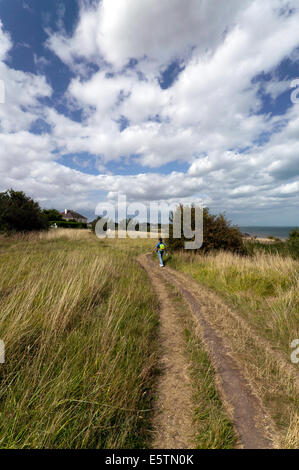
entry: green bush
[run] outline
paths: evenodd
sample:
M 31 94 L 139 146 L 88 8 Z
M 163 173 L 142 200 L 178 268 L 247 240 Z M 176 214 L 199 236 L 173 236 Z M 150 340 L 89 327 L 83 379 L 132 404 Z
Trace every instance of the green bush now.
M 297 229 L 293 230 L 292 230 L 289 235 L 289 239 L 287 241 L 288 249 L 290 253 L 294 258 L 298 258 L 299 256 L 299 230 Z
M 26 232 L 48 229 L 47 219 L 42 212 L 38 203 L 28 196 L 23 192 L 18 192 L 11 189 L 7 191 L 0 193 L 0 231 L 7 232 Z
M 248 253 L 253 255 L 254 253 L 259 252 L 273 254 L 278 254 L 284 257 L 290 257 L 294 259 L 299 259 L 299 230 L 298 229 L 290 231 L 289 238 L 285 241 L 281 241 L 280 239 L 273 237 L 275 243 L 270 244 L 268 243 L 254 242 L 256 243 L 249 242 L 245 242 Z
M 299 229 L 295 229 L 290 232 L 288 242 L 295 242 L 299 241 Z
M 57 221 L 63 221 L 61 213 L 58 210 L 54 209 L 43 209 L 42 213 L 46 218 L 49 223 L 54 220 Z
M 217 216 L 210 213 L 208 208 L 203 208 L 203 243 L 201 247 L 198 251 L 205 253 L 214 250 L 222 250 L 244 255 L 248 253 L 244 245 L 241 232 L 240 232 L 239 228 L 232 226 L 229 221 L 228 222 L 223 214 Z M 181 215 L 181 238 L 173 238 L 173 214 L 170 221 L 169 236 L 167 243 L 168 247 L 172 250 L 179 250 L 184 248 L 185 241 L 188 241 L 183 234 L 183 222 L 182 224 L 184 206 L 180 205 L 177 209 Z M 195 207 L 191 207 L 191 227 L 193 231 L 195 228 Z

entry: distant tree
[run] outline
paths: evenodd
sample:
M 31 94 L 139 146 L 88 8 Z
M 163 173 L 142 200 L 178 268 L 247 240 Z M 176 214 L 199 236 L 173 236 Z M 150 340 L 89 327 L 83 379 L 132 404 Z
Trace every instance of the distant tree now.
M 299 229 L 295 229 L 291 231 L 289 235 L 289 239 L 287 241 L 287 245 L 292 255 L 298 258 L 299 256 Z
M 57 210 L 52 208 L 53 209 L 44 209 L 43 208 L 42 213 L 46 218 L 48 222 L 63 221 L 61 213 Z
M 292 230 L 289 234 L 289 240 L 290 242 L 295 241 L 299 241 L 299 229 L 296 229 Z
M 208 208 L 203 208 L 203 244 L 197 251 L 204 253 L 213 250 L 220 250 L 229 251 L 240 254 L 246 254 L 247 252 L 243 242 L 242 235 L 239 229 L 231 225 L 229 221 L 228 222 L 223 214 L 217 216 L 210 213 Z M 170 219 L 169 238 L 166 242 L 170 249 L 175 250 L 179 250 L 184 248 L 185 241 L 189 240 L 184 238 L 183 229 L 183 212 L 184 206 L 180 205 L 177 209 L 181 215 L 181 238 L 173 238 L 173 213 Z M 195 207 L 191 207 L 191 229 L 195 230 Z
M 95 232 L 95 229 L 97 222 L 101 219 L 103 218 L 100 216 L 97 217 L 97 218 L 92 221 L 92 232 L 96 233 Z
M 15 191 L 11 189 L 7 191 L 0 193 L 0 230 L 6 232 L 22 232 L 38 230 L 45 230 L 48 226 L 47 219 L 41 210 L 39 204 L 29 197 L 23 192 Z

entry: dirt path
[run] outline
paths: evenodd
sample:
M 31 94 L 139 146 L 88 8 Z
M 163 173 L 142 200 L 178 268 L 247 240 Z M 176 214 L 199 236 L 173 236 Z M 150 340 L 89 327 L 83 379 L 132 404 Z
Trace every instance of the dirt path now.
M 150 255 L 143 255 L 137 259 L 147 272 L 161 303 L 161 331 L 162 361 L 165 367 L 158 386 L 158 395 L 154 420 L 155 438 L 153 446 L 157 448 L 189 448 L 193 445 L 192 438 L 192 405 L 190 395 L 190 386 L 188 377 L 186 360 L 184 356 L 184 343 L 175 313 L 171 298 L 163 288 L 163 277 L 179 291 L 187 303 L 199 323 L 202 334 L 202 338 L 216 371 L 218 388 L 234 424 L 243 448 L 256 449 L 273 447 L 266 431 L 267 427 L 264 413 L 257 399 L 253 394 L 249 385 L 238 365 L 231 356 L 231 352 L 219 334 L 212 325 L 202 313 L 199 296 L 195 296 L 186 286 L 186 283 L 179 280 L 172 270 L 159 268 L 158 263 L 153 262 Z
M 157 389 L 157 397 L 153 421 L 154 433 L 153 443 L 152 444 L 153 448 L 172 449 L 194 448 L 194 441 L 192 421 L 192 415 L 191 386 L 188 374 L 188 364 L 184 353 L 185 347 L 181 328 L 179 325 L 176 309 L 172 302 L 169 294 L 161 282 L 160 268 L 155 265 L 150 264 L 150 270 L 148 260 L 144 255 L 137 259 L 141 265 L 147 272 L 159 299 L 160 305 L 160 321 L 159 338 L 162 356 L 160 365 L 161 369 L 161 376 L 159 377 Z

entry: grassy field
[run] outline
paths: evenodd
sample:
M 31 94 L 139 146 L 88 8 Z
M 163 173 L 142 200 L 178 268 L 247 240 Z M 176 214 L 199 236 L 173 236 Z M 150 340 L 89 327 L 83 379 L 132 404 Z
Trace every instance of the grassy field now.
M 299 403 L 298 390 L 293 379 L 271 352 L 263 347 L 257 338 L 265 339 L 269 345 L 293 370 L 298 378 L 298 365 L 292 365 L 290 359 L 290 342 L 299 336 L 299 262 L 289 257 L 263 252 L 259 249 L 252 257 L 242 257 L 224 252 L 202 256 L 183 252 L 172 255 L 167 264 L 186 274 L 207 288 L 207 299 L 210 291 L 215 314 L 211 319 L 224 335 L 250 381 L 270 413 L 280 433 L 276 440 L 277 447 L 299 447 Z M 244 319 L 251 328 L 251 335 L 237 319 Z M 222 301 L 218 303 L 214 291 Z M 231 310 L 235 312 L 235 316 L 230 315 Z
M 258 241 L 250 241 L 246 242 L 247 249 L 250 254 L 258 254 L 256 253 L 279 255 L 284 257 L 288 257 L 299 261 L 299 245 L 298 241 L 293 243 L 285 241 L 272 241 L 270 240 L 266 243 L 262 243 Z
M 257 330 L 260 335 L 264 336 L 269 340 L 288 358 L 290 354 L 290 342 L 299 335 L 299 262 L 288 257 L 258 252 L 252 257 L 242 257 L 223 252 L 204 256 L 191 255 L 184 252 L 171 257 L 170 265 L 181 271 L 189 274 L 195 279 L 203 283 L 214 290 L 226 299 L 232 305 L 242 312 L 247 321 Z
M 148 239 L 98 240 L 91 232 L 64 229 L 24 236 L 0 237 L 0 307 L 1 315 L 0 338 L 5 342 L 6 362 L 0 365 L 0 448 L 138 448 L 151 446 L 151 424 L 159 351 L 157 342 L 158 310 L 157 301 L 147 277 L 136 261 L 136 256 L 151 249 L 155 241 Z M 290 342 L 299 336 L 299 260 L 262 250 L 260 246 L 250 258 L 223 253 L 197 256 L 185 252 L 169 256 L 169 265 L 191 277 L 217 295 L 228 306 L 226 310 L 212 295 L 211 304 L 215 316 L 212 320 L 221 330 L 240 361 L 245 372 L 281 432 L 275 441 L 278 447 L 299 447 L 298 391 L 291 376 L 254 339 L 263 338 L 290 364 Z M 235 446 L 236 438 L 215 387 L 214 371 L 192 322 L 186 318 L 184 322 L 186 349 L 193 381 L 194 413 L 198 447 L 226 448 Z M 252 337 L 230 315 L 230 307 L 248 323 L 254 332 Z
M 139 250 L 144 251 L 151 241 L 145 240 L 133 245 L 130 240 L 113 241 L 113 247 L 86 231 L 58 230 L 46 233 L 0 239 L 0 304 L 1 318 L 0 337 L 5 343 L 6 361 L 0 368 L 1 375 L 0 390 L 0 448 L 139 448 L 148 446 L 152 400 L 152 389 L 157 361 L 156 329 L 158 322 L 157 305 L 146 276 L 139 267 L 133 257 Z

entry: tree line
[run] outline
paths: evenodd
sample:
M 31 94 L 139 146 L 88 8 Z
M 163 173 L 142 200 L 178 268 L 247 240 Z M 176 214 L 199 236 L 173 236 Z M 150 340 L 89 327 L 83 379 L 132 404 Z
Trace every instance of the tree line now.
M 74 221 L 65 221 L 59 211 L 55 209 L 41 209 L 40 205 L 30 197 L 23 192 L 11 189 L 0 193 L 0 232 L 4 233 L 37 231 L 46 230 L 55 222 L 58 227 L 73 228 L 85 228 L 86 224 L 78 223 Z
M 0 233 L 25 232 L 46 230 L 55 222 L 58 227 L 73 228 L 86 228 L 86 224 L 78 223 L 74 221 L 65 221 L 59 211 L 55 209 L 42 209 L 38 203 L 21 191 L 15 191 L 12 189 L 0 193 Z M 252 249 L 263 248 L 261 244 L 257 244 L 250 246 L 244 244 L 242 234 L 237 226 L 233 226 L 226 218 L 223 214 L 215 215 L 210 213 L 208 208 L 202 209 L 203 223 L 203 245 L 196 251 L 203 253 L 215 250 L 220 250 L 229 251 L 241 255 L 249 254 Z M 272 245 L 266 247 L 269 252 L 275 250 L 280 253 L 299 257 L 299 230 L 292 230 L 286 243 L 278 241 Z M 183 223 L 181 223 L 181 234 L 180 238 L 174 237 L 173 222 L 174 213 L 170 218 L 169 233 L 167 244 L 170 250 L 174 251 L 183 249 L 186 241 L 190 241 L 185 236 L 183 232 Z M 132 219 L 128 218 L 116 225 L 116 229 L 126 229 Z M 191 207 L 191 229 L 195 230 L 195 207 Z M 177 210 L 183 220 L 184 205 L 179 205 Z M 92 230 L 95 231 L 96 222 L 102 217 L 99 217 L 92 222 Z M 147 230 L 150 230 L 150 224 L 147 224 Z M 137 225 L 136 230 L 140 229 Z

